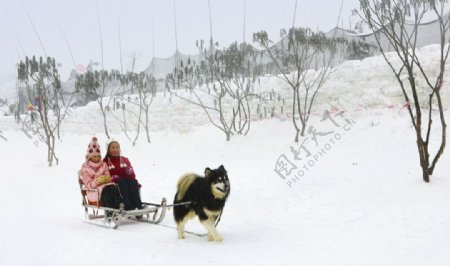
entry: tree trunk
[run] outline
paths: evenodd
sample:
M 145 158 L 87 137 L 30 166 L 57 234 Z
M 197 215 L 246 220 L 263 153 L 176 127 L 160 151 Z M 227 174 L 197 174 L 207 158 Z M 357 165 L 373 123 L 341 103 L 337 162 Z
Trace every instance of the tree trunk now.
M 301 137 L 304 137 L 305 130 L 306 126 L 306 123 L 302 123 L 301 134 L 300 132 Z
M 300 130 L 299 131 L 296 127 L 296 131 L 295 142 L 298 143 L 299 142 L 299 138 Z
M 145 117 L 146 122 L 145 123 L 146 127 L 145 125 L 147 139 L 148 143 L 152 143 L 151 142 L 149 134 L 149 116 L 148 111 L 149 113 L 148 107 L 148 105 L 146 111 L 145 109 L 146 113 L 146 119 Z
M 429 183 L 430 181 L 430 175 L 428 170 L 429 166 L 429 161 L 428 144 L 423 141 L 421 137 L 420 132 L 417 132 L 417 143 L 419 154 L 420 164 L 422 169 L 423 179 L 424 182 Z
M 51 145 L 50 136 L 47 134 L 46 138 L 47 144 L 47 160 L 49 164 L 49 167 L 53 166 L 52 165 L 51 147 Z
M 443 153 L 446 145 L 446 130 L 447 126 L 445 120 L 444 112 L 441 98 L 440 93 L 438 90 L 436 93 L 438 104 L 440 121 L 441 123 L 441 144 L 439 149 L 428 170 L 428 174 L 432 175 L 434 170 L 437 163 L 437 162 Z
M 110 138 L 107 125 L 106 116 L 105 112 L 103 111 L 103 107 L 102 109 L 103 121 L 105 133 L 108 139 Z

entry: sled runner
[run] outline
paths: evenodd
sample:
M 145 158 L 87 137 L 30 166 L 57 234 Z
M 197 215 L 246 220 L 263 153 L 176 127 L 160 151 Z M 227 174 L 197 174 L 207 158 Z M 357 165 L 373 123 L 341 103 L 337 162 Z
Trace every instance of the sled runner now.
M 100 198 L 100 193 L 97 193 L 98 197 L 96 202 L 89 201 L 87 197 L 87 191 L 93 191 L 98 192 L 97 189 L 91 189 L 86 187 L 78 174 L 78 180 L 82 197 L 82 205 L 85 210 L 85 222 L 99 226 L 109 228 L 116 229 L 126 220 L 134 220 L 154 224 L 158 224 L 164 219 L 167 207 L 167 202 L 165 198 L 162 199 L 161 204 L 142 202 L 145 207 L 146 208 L 134 210 L 124 210 L 122 204 L 120 209 L 109 208 L 102 206 Z

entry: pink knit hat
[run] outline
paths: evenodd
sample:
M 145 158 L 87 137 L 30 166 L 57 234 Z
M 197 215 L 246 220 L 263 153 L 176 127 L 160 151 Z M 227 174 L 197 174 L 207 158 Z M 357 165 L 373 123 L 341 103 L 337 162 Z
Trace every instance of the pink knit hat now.
M 100 145 L 99 147 L 98 141 L 96 137 L 93 137 L 90 143 L 89 143 L 86 155 L 86 160 L 88 160 L 93 156 L 97 156 L 95 155 L 101 156 Z

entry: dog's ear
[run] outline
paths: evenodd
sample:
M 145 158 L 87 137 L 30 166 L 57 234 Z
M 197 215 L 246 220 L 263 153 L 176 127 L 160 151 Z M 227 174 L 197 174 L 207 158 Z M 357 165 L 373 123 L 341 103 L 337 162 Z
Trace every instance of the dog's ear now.
M 218 169 L 219 170 L 226 175 L 227 173 L 227 172 L 223 165 L 220 165 Z
M 208 177 L 210 175 L 211 171 L 211 170 L 208 166 L 205 170 L 204 175 L 205 173 L 205 177 Z

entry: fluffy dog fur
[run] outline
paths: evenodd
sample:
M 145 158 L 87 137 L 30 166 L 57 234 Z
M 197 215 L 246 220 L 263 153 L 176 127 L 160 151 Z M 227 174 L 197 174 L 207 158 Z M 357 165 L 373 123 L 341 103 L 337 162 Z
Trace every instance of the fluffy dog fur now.
M 218 233 L 215 226 L 215 222 L 218 216 L 223 209 L 227 198 L 230 192 L 230 186 L 228 177 L 225 169 L 222 164 L 220 167 L 214 170 L 207 168 L 205 170 L 205 178 L 195 174 L 187 174 L 182 176 L 177 183 L 177 192 L 174 199 L 174 204 L 182 202 L 191 202 L 190 204 L 174 206 L 174 217 L 177 225 L 178 239 L 185 239 L 184 228 L 188 220 L 197 216 L 202 224 L 208 230 L 208 240 L 219 242 L 223 240 L 222 236 Z

